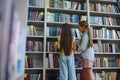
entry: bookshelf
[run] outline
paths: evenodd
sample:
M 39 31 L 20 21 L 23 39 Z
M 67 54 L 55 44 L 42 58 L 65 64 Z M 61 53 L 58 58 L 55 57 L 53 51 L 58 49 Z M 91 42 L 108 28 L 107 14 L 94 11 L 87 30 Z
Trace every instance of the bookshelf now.
M 41 12 L 41 10 L 44 14 L 44 19 L 42 20 L 27 20 L 29 26 L 32 25 L 38 28 L 43 28 L 43 33 L 45 33 L 41 36 L 37 35 L 31 35 L 27 36 L 27 40 L 36 41 L 42 41 L 43 45 L 43 50 L 41 51 L 26 51 L 26 55 L 29 56 L 41 56 L 43 61 L 42 62 L 43 67 L 39 68 L 25 68 L 25 73 L 30 74 L 35 74 L 33 73 L 41 74 L 42 80 L 49 80 L 47 75 L 51 74 L 49 73 L 54 73 L 59 74 L 57 73 L 59 69 L 58 67 L 54 68 L 54 66 L 59 66 L 57 65 L 52 66 L 52 68 L 49 66 L 48 65 L 49 61 L 48 60 L 49 57 L 54 56 L 59 56 L 59 51 L 58 53 L 56 49 L 54 50 L 50 50 L 48 46 L 50 43 L 52 47 L 56 47 L 51 44 L 55 44 L 54 42 L 57 41 L 57 36 L 59 33 L 60 32 L 56 32 L 56 37 L 55 35 L 53 36 L 48 35 L 48 27 L 58 28 L 62 28 L 61 27 L 65 20 L 61 20 L 60 17 L 61 13 L 63 16 L 64 14 L 70 18 L 71 18 L 72 14 L 80 15 L 80 17 L 82 18 L 81 16 L 86 16 L 87 17 L 86 20 L 88 20 L 89 25 L 90 23 L 89 27 L 91 27 L 94 29 L 100 29 L 105 28 L 111 30 L 120 30 L 120 23 L 119 25 L 120 19 L 120 12 L 115 13 L 111 12 L 92 11 L 91 11 L 89 7 L 90 3 L 96 4 L 98 3 L 107 5 L 111 4 L 116 6 L 117 5 L 117 1 L 113 0 L 72 0 L 72 2 L 76 2 L 85 3 L 84 5 L 86 5 L 84 9 L 82 7 L 81 10 L 79 5 L 79 10 L 77 9 L 69 8 L 61 6 L 60 5 L 60 4 L 64 5 L 61 3 L 57 5 L 53 3 L 52 6 L 49 2 L 54 0 L 43 0 L 44 3 L 45 2 L 44 6 L 38 7 L 40 6 L 28 6 L 28 11 L 32 10 L 35 11 Z M 109 58 L 114 57 L 119 58 L 118 56 L 120 55 L 120 51 L 116 51 L 114 54 L 113 51 L 100 51 L 102 52 L 97 51 L 96 53 L 95 51 L 95 57 L 105 57 Z M 106 38 L 93 38 L 93 42 L 97 44 L 98 44 L 97 41 L 100 41 L 103 45 L 103 42 L 106 46 L 107 42 L 111 47 L 111 44 L 119 44 L 120 46 L 120 38 L 116 39 Z M 109 72 L 119 72 L 120 68 L 120 67 L 93 67 L 93 71 L 96 72 L 104 72 L 102 71 Z M 94 24 L 91 24 L 91 16 L 99 17 L 108 19 L 109 22 L 109 25 L 108 23 L 104 24 L 99 24 L 99 22 Z M 77 27 L 77 20 L 76 22 L 74 21 L 72 22 L 71 20 L 67 19 L 66 22 L 68 21 L 68 25 L 69 23 L 75 30 Z M 109 19 L 110 18 L 115 18 L 117 22 L 118 23 L 114 24 Z M 59 13 L 59 20 L 55 19 L 55 13 Z M 79 67 L 75 69 L 77 72 L 81 72 L 83 70 Z M 78 53 L 77 54 L 76 52 L 75 57 L 81 55 Z M 55 20 L 50 20 L 54 17 Z M 63 1 L 61 0 L 56 0 L 57 1 Z M 70 0 L 65 0 L 69 2 Z M 50 15 L 51 15 L 51 17 L 47 17 Z M 79 39 L 77 36 L 76 39 Z M 52 59 L 53 61 L 54 63 L 54 59 Z M 56 61 L 58 61 L 57 58 Z M 53 62 L 52 64 L 54 64 Z M 55 6 L 57 7 L 54 7 Z M 58 65 L 58 62 L 57 63 Z M 85 17 L 84 18 L 85 19 Z

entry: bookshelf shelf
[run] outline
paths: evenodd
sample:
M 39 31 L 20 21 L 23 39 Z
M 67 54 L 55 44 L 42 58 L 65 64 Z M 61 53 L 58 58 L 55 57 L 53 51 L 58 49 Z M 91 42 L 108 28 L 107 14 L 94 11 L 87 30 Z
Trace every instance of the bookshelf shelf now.
M 98 28 L 105 27 L 109 29 L 120 29 L 120 26 L 118 25 L 102 25 L 94 24 L 90 24 L 91 27 Z
M 42 68 L 25 68 L 26 72 L 28 70 L 38 70 L 39 71 L 44 69 Z
M 32 74 L 38 73 L 36 74 L 40 73 L 43 73 L 43 68 L 25 68 L 25 73 Z
M 103 71 L 101 70 L 106 71 L 118 71 L 120 68 L 120 67 L 93 67 L 93 71 Z M 57 70 L 58 72 L 59 68 L 46 68 L 47 71 L 56 71 Z M 80 71 L 78 70 L 82 71 L 82 68 L 76 68 L 77 71 Z
M 44 38 L 44 36 L 27 36 L 27 38 Z
M 52 26 L 61 26 L 66 22 L 47 22 L 47 25 Z M 67 23 L 71 26 L 76 27 L 77 25 L 77 23 Z
M 110 41 L 120 42 L 120 39 L 109 39 L 105 38 L 107 39 L 99 38 L 93 38 L 93 40 L 98 40 L 105 41 L 109 41 L 112 42 Z
M 60 52 L 47 52 L 45 53 L 54 54 L 60 54 Z
M 45 52 L 37 51 L 26 51 L 26 54 L 43 54 Z
M 109 16 L 113 17 L 117 17 L 120 16 L 120 13 L 116 13 L 104 12 L 100 12 L 94 11 L 90 11 L 90 15 L 99 16 L 104 16 L 108 17 L 106 16 L 110 17 Z
M 108 52 L 95 52 L 95 55 L 112 55 L 110 56 L 116 55 L 120 55 L 120 53 L 116 53 Z
M 99 72 L 104 71 L 111 72 L 118 71 L 120 68 L 118 67 L 93 67 L 93 71 L 96 72 L 101 71 Z M 77 68 L 76 70 L 81 72 L 82 70 L 82 68 Z
M 104 38 L 106 39 L 100 38 L 93 38 L 94 42 L 96 40 L 107 41 L 114 42 L 112 41 L 117 42 L 119 42 L 120 40 L 120 39 L 110 39 Z M 48 39 L 57 39 L 59 37 L 57 36 L 47 36 Z M 76 39 L 78 39 L 77 37 Z
M 89 0 L 90 3 L 98 3 L 111 4 L 116 4 L 116 1 L 111 1 L 107 0 L 109 1 L 105 0 Z
M 118 53 L 106 52 L 95 52 L 95 56 L 96 55 L 100 56 L 98 55 L 105 56 L 116 56 L 120 55 L 120 53 L 116 52 Z M 54 54 L 60 54 L 60 52 L 47 52 L 45 53 Z M 73 54 L 76 55 L 81 55 L 81 54 L 77 52 L 78 53 Z
M 85 10 L 79 10 L 69 9 L 57 8 L 47 8 L 48 12 L 49 11 L 55 12 L 53 11 L 57 12 L 55 11 L 59 12 L 68 13 L 73 14 L 71 13 L 80 14 L 87 14 L 87 11 Z
M 43 25 L 44 23 L 44 21 L 40 21 L 28 20 L 28 25 Z
M 81 2 L 85 2 L 87 0 L 73 0 L 71 1 Z M 70 1 L 72 0 L 67 0 Z
M 29 5 L 28 10 L 44 10 L 44 8 L 35 6 L 30 6 Z
M 57 36 L 47 36 L 47 38 L 53 39 L 57 39 L 59 37 Z

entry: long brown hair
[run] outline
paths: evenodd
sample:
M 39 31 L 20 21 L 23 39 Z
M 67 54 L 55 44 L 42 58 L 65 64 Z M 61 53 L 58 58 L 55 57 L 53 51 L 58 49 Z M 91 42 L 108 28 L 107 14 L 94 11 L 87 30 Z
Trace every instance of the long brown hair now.
M 65 23 L 64 25 L 63 23 L 61 34 L 60 46 L 60 50 L 64 50 L 64 54 L 68 56 L 71 54 L 72 46 L 72 39 L 73 35 L 72 37 L 71 26 L 70 28 L 69 24 Z
M 82 21 L 80 22 L 79 23 L 80 27 L 85 27 L 87 29 L 88 33 L 89 40 L 88 45 L 88 47 L 92 47 L 93 45 L 92 36 L 91 35 L 91 31 L 88 25 L 88 22 L 86 21 Z

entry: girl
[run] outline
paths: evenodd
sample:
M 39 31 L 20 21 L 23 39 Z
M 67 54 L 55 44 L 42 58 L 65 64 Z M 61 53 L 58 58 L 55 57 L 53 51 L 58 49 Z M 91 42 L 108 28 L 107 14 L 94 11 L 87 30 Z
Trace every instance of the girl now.
M 60 69 L 60 79 L 58 80 L 76 80 L 75 67 L 74 56 L 74 52 L 76 49 L 76 44 L 74 36 L 72 34 L 71 29 L 69 25 L 70 24 L 65 23 L 64 25 L 63 23 L 61 34 L 58 38 L 58 48 L 60 51 L 60 67 L 59 65 Z
M 91 37 L 90 30 L 88 26 L 88 23 L 85 21 L 81 21 L 78 25 L 78 27 L 80 31 L 81 32 L 82 32 L 81 40 L 80 40 L 76 42 L 77 44 L 78 49 L 77 47 L 78 52 L 81 52 L 82 60 L 83 73 L 85 80 L 94 80 L 93 73 L 92 74 L 92 69 L 94 58 L 93 43 Z

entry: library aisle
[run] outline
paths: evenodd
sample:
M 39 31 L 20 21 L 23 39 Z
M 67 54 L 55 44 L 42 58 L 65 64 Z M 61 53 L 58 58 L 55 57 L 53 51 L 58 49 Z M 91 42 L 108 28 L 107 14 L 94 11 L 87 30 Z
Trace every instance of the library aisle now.
M 57 48 L 57 39 L 60 34 L 61 34 L 61 30 L 62 24 L 67 23 L 72 27 L 72 34 L 75 36 L 76 40 L 80 39 L 81 37 L 78 30 L 77 26 L 80 21 L 88 21 L 89 27 L 92 33 L 91 34 L 94 44 L 93 46 L 95 54 L 95 59 L 93 67 L 94 79 L 95 80 L 120 80 L 120 0 L 1 0 L 0 3 L 0 80 L 59 80 L 59 54 L 60 54 Z M 79 52 L 74 54 L 75 58 L 76 76 L 77 80 L 84 80 L 84 78 L 82 72 L 81 57 L 80 59 L 81 54 Z

